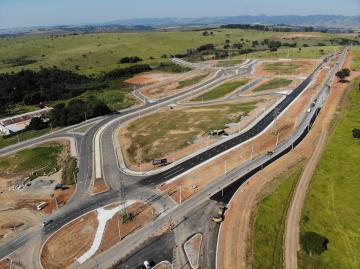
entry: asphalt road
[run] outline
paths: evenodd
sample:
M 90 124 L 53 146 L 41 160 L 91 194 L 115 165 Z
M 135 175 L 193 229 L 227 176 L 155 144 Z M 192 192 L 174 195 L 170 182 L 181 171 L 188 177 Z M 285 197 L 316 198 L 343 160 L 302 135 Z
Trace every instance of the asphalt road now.
M 157 197 L 150 191 L 152 186 L 156 185 L 178 175 L 191 168 L 245 141 L 258 134 L 268 126 L 275 119 L 274 111 L 272 111 L 247 132 L 184 162 L 162 173 L 146 178 L 137 178 L 130 176 L 123 175 L 118 168 L 115 152 L 112 143 L 110 143 L 114 129 L 120 123 L 132 117 L 127 118 L 114 122 L 104 133 L 101 141 L 104 153 L 103 160 L 104 165 L 103 170 L 107 182 L 113 189 L 106 193 L 92 197 L 85 196 L 84 193 L 87 189 L 92 175 L 92 147 L 94 134 L 98 129 L 106 123 L 118 117 L 118 115 L 113 115 L 102 118 L 79 140 L 78 147 L 80 162 L 80 167 L 79 184 L 76 195 L 65 207 L 61 208 L 50 217 L 55 221 L 44 229 L 44 234 L 50 234 L 66 223 L 83 214 L 113 201 L 119 201 L 119 180 L 120 176 L 124 176 L 125 186 L 125 191 L 129 196 L 133 192 L 137 192 L 135 196 L 140 197 L 145 197 L 151 199 L 167 199 Z M 121 113 L 122 116 L 134 112 L 141 112 L 145 109 L 156 110 L 160 105 L 164 105 L 185 97 L 192 91 L 198 90 L 206 85 L 201 85 L 190 91 L 166 98 L 158 102 L 145 104 L 143 107 L 131 109 Z M 285 99 L 279 104 L 277 109 L 281 112 L 301 93 L 312 80 L 312 74 Z M 19 238 L 8 244 L 0 247 L 0 258 L 4 257 L 25 243 L 26 239 Z M 179 207 L 174 208 L 172 212 L 178 212 L 188 205 L 189 209 L 203 199 L 209 198 L 205 192 L 196 196 L 188 202 L 183 204 Z M 212 79 L 215 81 L 228 78 L 229 74 L 232 75 L 237 73 L 233 70 L 219 71 L 217 77 Z M 214 193 L 218 187 L 219 182 L 212 183 L 208 188 Z M 24 144 L 7 149 L 0 150 L 0 154 L 17 147 L 22 148 Z M 46 137 L 57 136 L 63 136 L 63 133 L 59 132 Z M 259 160 L 251 164 L 247 167 L 257 166 Z M 155 224 L 151 225 L 148 232 L 151 232 Z M 40 137 L 36 142 L 46 139 Z M 31 233 L 23 237 L 31 237 Z
M 181 221 L 185 215 L 192 211 L 196 206 L 210 197 L 215 200 L 227 202 L 230 199 L 237 187 L 244 183 L 255 173 L 282 156 L 298 145 L 307 134 L 316 118 L 327 95 L 328 88 L 325 85 L 311 113 L 306 113 L 304 118 L 300 125 L 292 136 L 284 142 L 279 144 L 272 156 L 263 155 L 242 165 L 236 169 L 208 184 L 205 190 L 193 196 L 191 199 L 187 200 L 180 205 L 174 208 L 164 217 L 159 218 L 150 225 L 145 227 L 119 244 L 98 256 L 98 262 L 104 267 L 112 264 L 116 258 L 117 253 L 125 253 L 140 240 L 149 237 L 158 228 L 166 224 L 167 218 L 171 218 L 177 221 Z M 92 268 L 90 263 L 85 263 L 79 268 Z M 340 65 L 333 70 L 330 80 L 334 75 Z M 298 88 L 295 92 L 303 90 Z M 342 58 L 344 58 L 345 53 Z

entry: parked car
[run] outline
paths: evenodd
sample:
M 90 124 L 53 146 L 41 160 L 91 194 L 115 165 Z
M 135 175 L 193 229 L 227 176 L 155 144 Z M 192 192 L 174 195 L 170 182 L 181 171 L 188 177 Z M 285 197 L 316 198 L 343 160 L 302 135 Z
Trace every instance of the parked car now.
M 43 224 L 43 228 L 44 227 L 52 223 L 54 221 L 50 219 L 46 220 L 44 220 L 42 226 Z

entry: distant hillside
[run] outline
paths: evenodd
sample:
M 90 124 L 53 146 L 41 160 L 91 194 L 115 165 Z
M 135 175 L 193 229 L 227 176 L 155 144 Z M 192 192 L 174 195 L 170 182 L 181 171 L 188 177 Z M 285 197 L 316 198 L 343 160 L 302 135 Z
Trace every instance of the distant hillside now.
M 275 16 L 268 16 L 264 15 L 250 16 L 244 15 L 246 16 L 216 17 L 186 18 L 152 18 L 136 19 L 118 20 L 109 22 L 106 24 L 115 24 L 131 26 L 134 25 L 147 25 L 153 27 L 172 27 L 179 26 L 202 25 L 238 24 L 246 23 L 253 24 L 284 24 L 294 26 L 311 26 L 317 28 L 340 29 L 352 29 L 357 31 L 360 30 L 360 16 L 323 15 L 319 15 L 297 16 L 293 15 Z
M 109 32 L 126 32 L 151 31 L 157 28 L 195 27 L 197 26 L 206 27 L 234 24 L 252 24 L 272 25 L 284 27 L 290 27 L 301 32 L 305 27 L 312 27 L 314 31 L 320 31 L 325 30 L 331 32 L 342 32 L 352 30 L 360 33 L 360 16 L 322 15 L 294 16 L 296 15 L 273 16 L 261 15 L 253 16 L 245 15 L 243 16 L 208 17 L 192 18 L 144 18 L 119 20 L 101 23 L 92 23 L 81 25 L 64 25 L 31 27 L 8 29 L 0 29 L 0 37 L 10 35 L 42 33 L 57 34 L 77 34 L 86 33 Z

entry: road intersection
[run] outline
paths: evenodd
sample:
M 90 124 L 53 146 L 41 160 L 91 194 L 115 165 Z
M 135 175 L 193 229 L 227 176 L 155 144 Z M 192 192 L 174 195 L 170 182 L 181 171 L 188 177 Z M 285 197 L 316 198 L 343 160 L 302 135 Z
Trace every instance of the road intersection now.
M 240 75 L 248 74 L 253 71 L 257 61 L 247 61 L 244 65 L 227 69 L 219 69 L 213 77 L 203 83 L 183 92 L 152 102 L 146 99 L 137 91 L 137 96 L 146 100 L 142 106 L 88 121 L 75 126 L 78 128 L 91 123 L 91 127 L 82 135 L 71 132 L 75 127 L 70 127 L 39 138 L 9 147 L 0 150 L 0 155 L 8 154 L 50 139 L 67 138 L 75 139 L 79 162 L 79 168 L 78 185 L 74 194 L 69 203 L 49 217 L 54 221 L 42 231 L 39 226 L 23 233 L 17 238 L 0 247 L 0 257 L 2 259 L 41 233 L 44 240 L 64 225 L 81 215 L 100 207 L 120 200 L 120 188 L 127 194 L 127 199 L 136 199 L 140 197 L 147 203 L 158 203 L 166 214 L 127 238 L 119 244 L 100 255 L 98 261 L 103 266 L 112 265 L 115 259 L 120 258 L 113 253 L 126 253 L 130 245 L 153 234 L 156 229 L 165 225 L 169 217 L 178 221 L 197 204 L 209 198 L 219 199 L 219 190 L 233 189 L 245 182 L 252 175 L 290 150 L 299 143 L 309 130 L 319 111 L 326 96 L 325 86 L 318 99 L 315 107 L 311 113 L 306 114 L 304 119 L 289 139 L 278 145 L 273 156 L 264 155 L 245 163 L 222 177 L 209 184 L 205 190 L 195 195 L 190 199 L 177 206 L 171 200 L 168 196 L 162 196 L 154 189 L 157 185 L 187 172 L 233 148 L 257 136 L 270 126 L 278 116 L 273 111 L 285 112 L 291 104 L 312 82 L 315 74 L 330 58 L 326 58 L 313 72 L 313 73 L 262 118 L 250 129 L 224 142 L 157 174 L 149 176 L 144 175 L 131 175 L 124 173 L 119 165 L 113 141 L 113 134 L 118 126 L 129 120 L 155 111 L 160 108 L 179 101 L 204 90 L 210 86 L 220 84 L 225 80 Z M 97 177 L 102 177 L 111 189 L 107 192 L 94 196 L 89 196 L 89 190 L 92 180 Z M 329 76 L 328 81 L 332 79 L 344 60 L 347 50 L 344 50 L 340 60 Z M 93 268 L 92 264 L 85 262 L 79 268 Z M 121 177 L 123 185 L 119 182 Z M 36 266 L 42 266 L 35 262 Z

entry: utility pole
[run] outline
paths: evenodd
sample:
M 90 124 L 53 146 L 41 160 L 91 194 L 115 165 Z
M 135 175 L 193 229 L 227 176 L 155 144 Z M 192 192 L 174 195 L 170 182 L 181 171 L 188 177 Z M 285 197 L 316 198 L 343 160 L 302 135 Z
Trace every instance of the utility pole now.
M 181 205 L 182 201 L 182 185 L 180 185 L 180 190 L 179 195 L 180 193 L 179 197 L 180 195 L 179 199 L 179 202 Z
M 251 153 L 251 159 L 250 157 L 251 161 L 253 159 L 253 155 L 254 147 L 252 144 Z
M 140 172 L 142 172 L 142 152 L 140 146 L 139 148 L 139 159 L 140 157 L 139 164 Z

